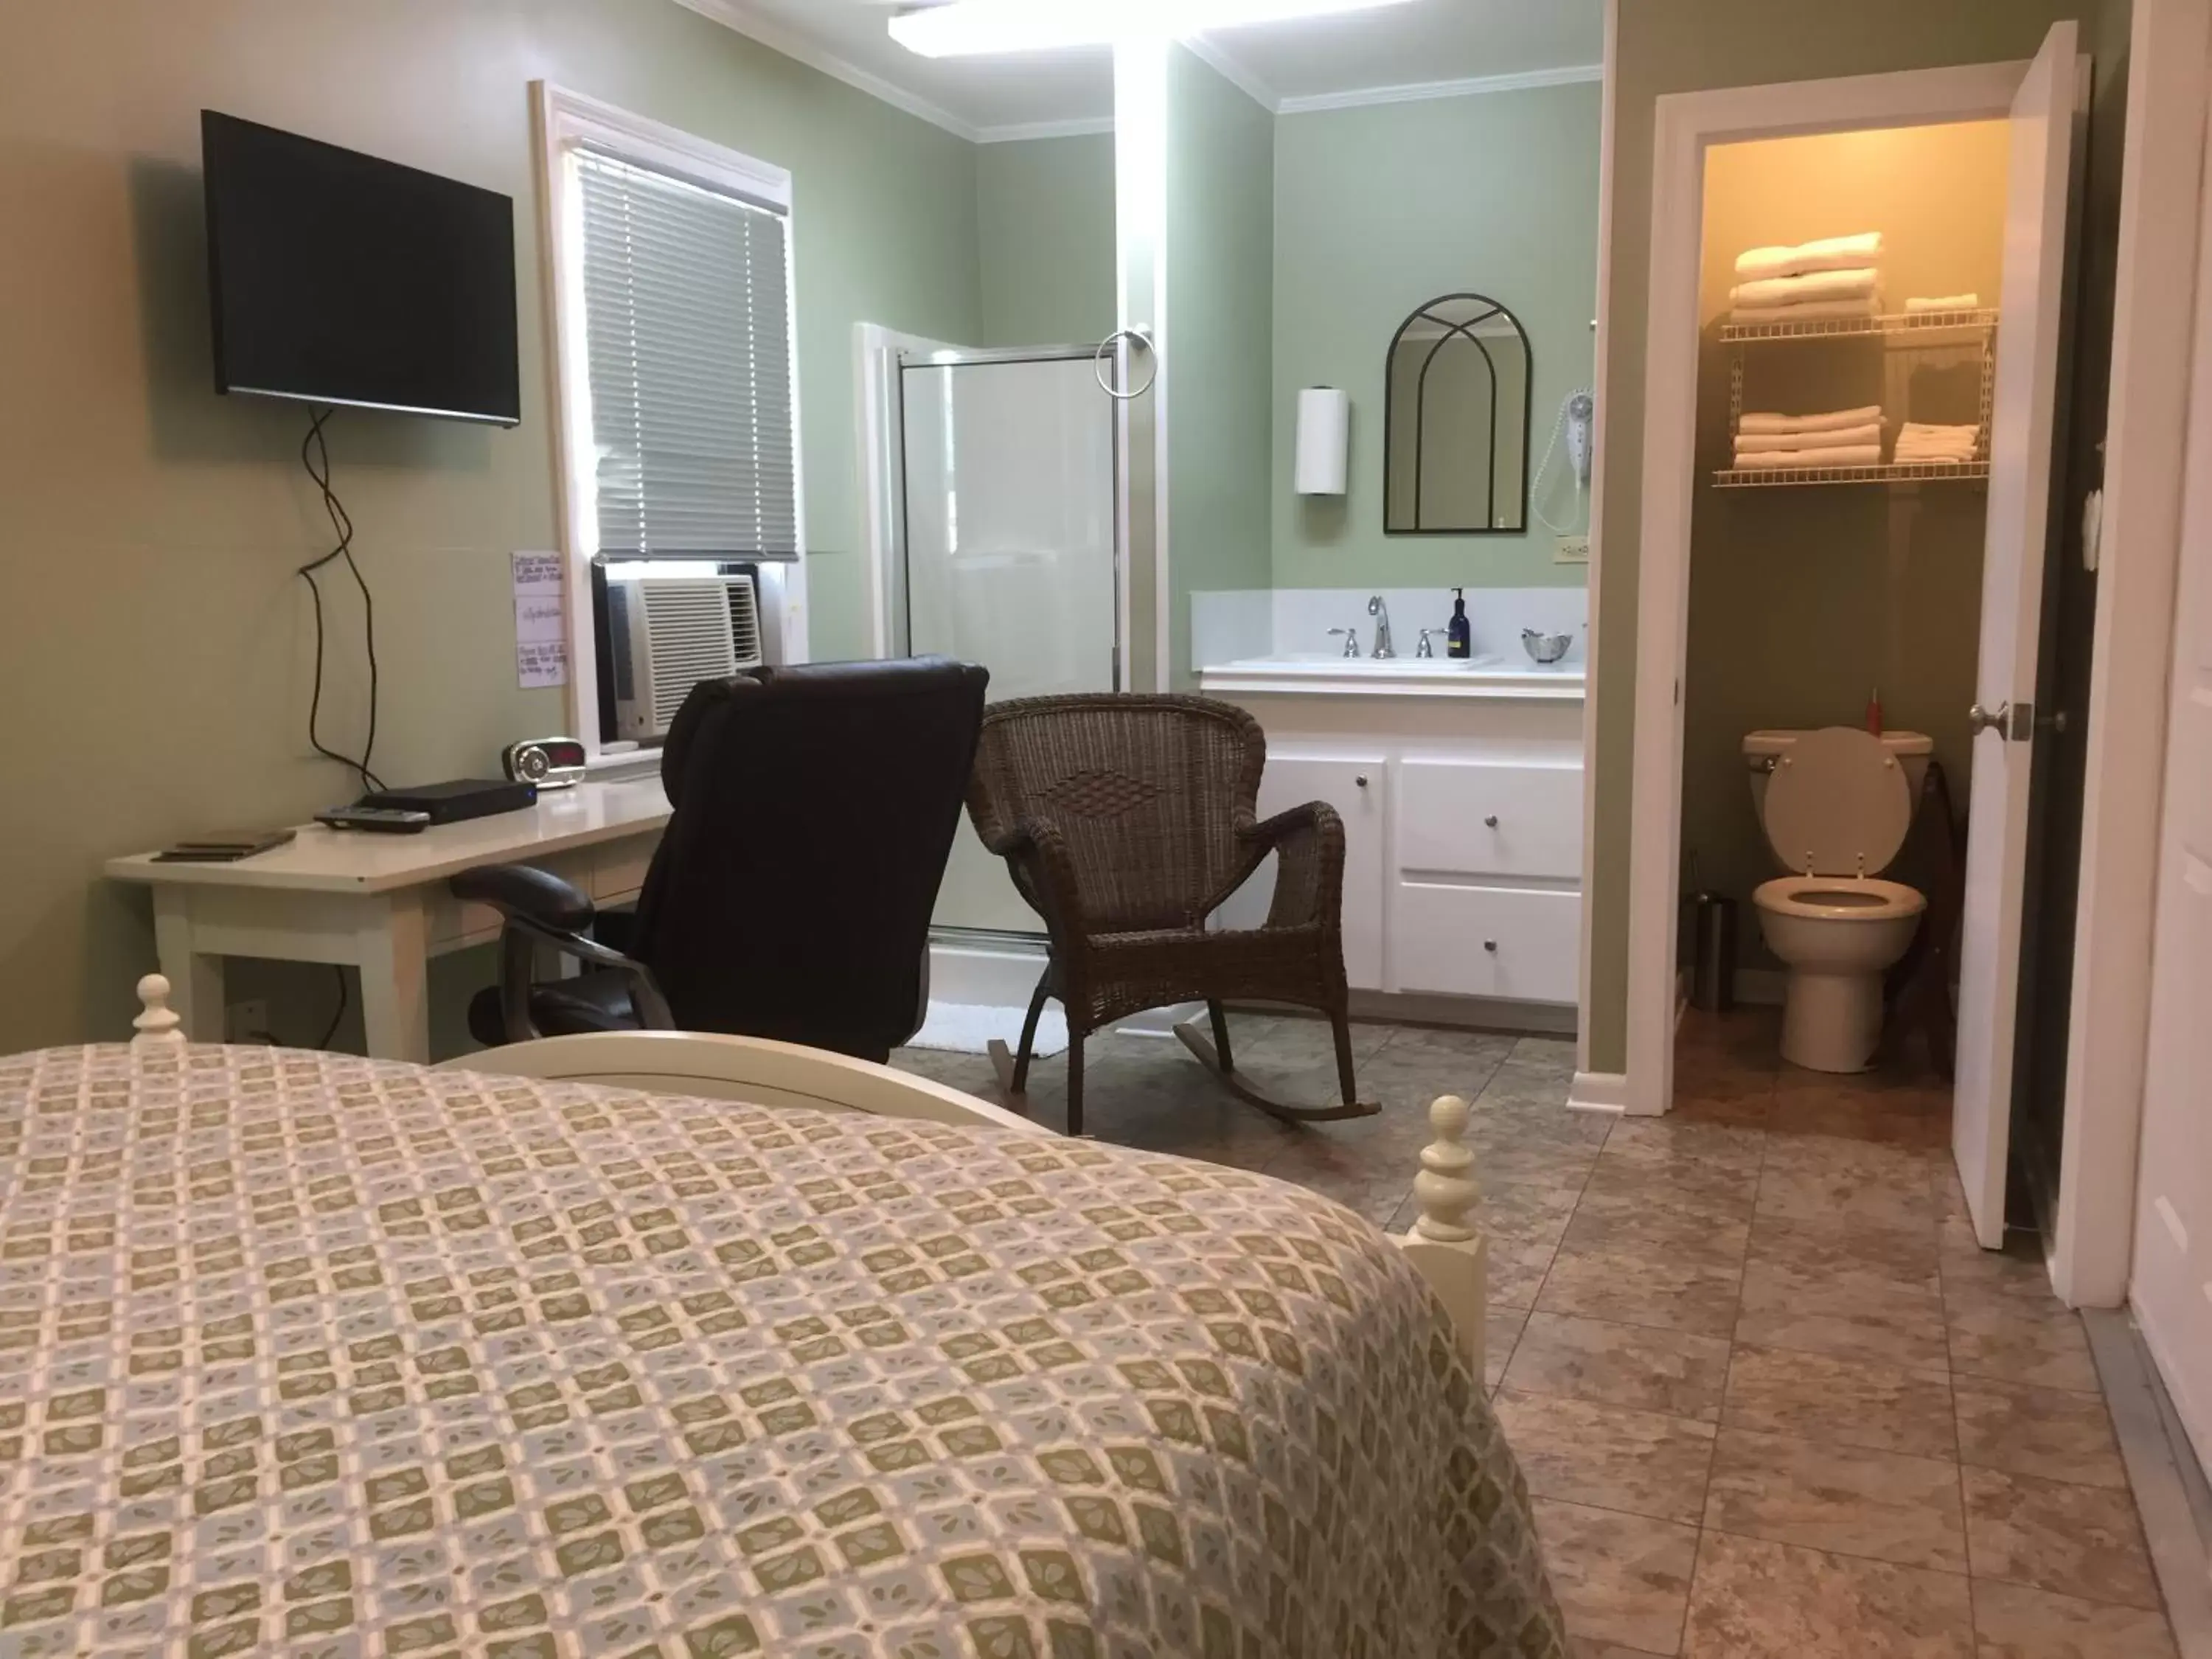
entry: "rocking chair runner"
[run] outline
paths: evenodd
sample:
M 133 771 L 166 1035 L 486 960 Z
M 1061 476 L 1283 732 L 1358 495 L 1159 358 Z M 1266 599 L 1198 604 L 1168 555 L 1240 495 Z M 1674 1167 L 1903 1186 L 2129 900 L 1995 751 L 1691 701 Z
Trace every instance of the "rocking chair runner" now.
M 1190 1022 L 1176 1026 L 1177 1036 L 1241 1097 L 1286 1121 L 1308 1121 L 1373 1115 L 1376 1106 L 1358 1103 L 1349 1042 L 1348 993 L 1340 930 L 1345 833 L 1334 809 L 1316 801 L 1259 822 L 1255 804 L 1265 760 L 1265 737 L 1250 714 L 1225 703 L 1193 696 L 1109 694 L 1018 699 L 987 709 L 967 800 L 971 818 L 988 848 L 1006 859 L 1017 889 L 1046 923 L 1051 950 L 1010 1065 L 1003 1042 L 992 1047 L 1008 1093 L 1024 1092 L 1038 1018 L 1048 996 L 1063 1004 L 1068 1027 L 1068 1133 L 1082 1133 L 1083 1046 L 1087 1035 L 1143 1010 L 1200 999 L 1209 1007 L 1211 1041 Z M 1222 1003 L 1233 997 L 1312 1007 L 1332 1020 L 1343 1104 L 1305 1109 L 1275 1101 L 1237 1073 Z M 1273 851 L 1279 860 L 1271 912 L 1259 928 L 1208 930 L 1206 920 Z

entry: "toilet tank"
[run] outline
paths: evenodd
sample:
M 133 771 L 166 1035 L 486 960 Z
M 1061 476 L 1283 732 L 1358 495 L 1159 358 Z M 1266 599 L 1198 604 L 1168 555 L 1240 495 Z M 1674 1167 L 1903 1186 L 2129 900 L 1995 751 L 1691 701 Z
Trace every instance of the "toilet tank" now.
M 1804 732 L 1792 729 L 1765 729 L 1747 733 L 1741 746 L 1747 764 L 1755 814 L 1763 821 L 1765 788 L 1775 762 Z M 1917 808 L 1932 751 L 1932 739 L 1925 734 L 1893 729 L 1881 733 L 1881 742 L 1903 767 L 1913 801 Z

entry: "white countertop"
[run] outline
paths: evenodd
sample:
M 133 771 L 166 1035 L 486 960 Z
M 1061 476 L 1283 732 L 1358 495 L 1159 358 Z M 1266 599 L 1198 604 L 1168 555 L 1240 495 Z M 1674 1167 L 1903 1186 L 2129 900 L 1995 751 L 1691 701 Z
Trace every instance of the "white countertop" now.
M 617 781 L 586 781 L 569 789 L 544 792 L 534 806 L 404 834 L 336 830 L 313 822 L 298 828 L 295 840 L 278 848 L 232 862 L 157 862 L 150 853 L 113 858 L 103 866 L 109 878 L 155 884 L 374 893 L 424 884 L 487 863 L 516 861 L 644 833 L 665 825 L 672 811 L 658 775 Z
M 1582 701 L 1585 688 L 1584 665 L 1579 659 L 1551 665 L 1496 656 L 1462 659 L 1402 657 L 1385 659 L 1319 654 L 1306 656 L 1283 655 L 1235 660 L 1200 669 L 1200 690 L 1209 692 L 1285 695 L 1426 696 L 1510 700 Z

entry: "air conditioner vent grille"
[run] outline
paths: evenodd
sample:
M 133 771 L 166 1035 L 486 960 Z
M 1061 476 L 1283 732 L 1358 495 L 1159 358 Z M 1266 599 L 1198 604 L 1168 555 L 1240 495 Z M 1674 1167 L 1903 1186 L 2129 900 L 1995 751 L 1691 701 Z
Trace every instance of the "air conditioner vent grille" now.
M 720 580 L 648 581 L 641 585 L 646 610 L 647 638 L 653 663 L 652 684 L 655 725 L 664 732 L 695 684 L 702 680 L 726 678 L 736 672 L 737 662 L 732 638 L 732 605 Z

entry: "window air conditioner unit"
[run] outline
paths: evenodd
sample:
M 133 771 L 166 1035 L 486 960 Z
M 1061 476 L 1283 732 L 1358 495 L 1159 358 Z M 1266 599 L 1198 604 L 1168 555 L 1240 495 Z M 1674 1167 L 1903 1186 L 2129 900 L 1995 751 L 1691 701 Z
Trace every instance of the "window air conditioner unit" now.
M 761 665 L 763 660 L 757 592 L 752 574 L 684 576 L 610 574 L 607 582 L 608 617 L 618 736 L 641 743 L 663 738 L 693 686 L 702 680 L 722 678 Z

